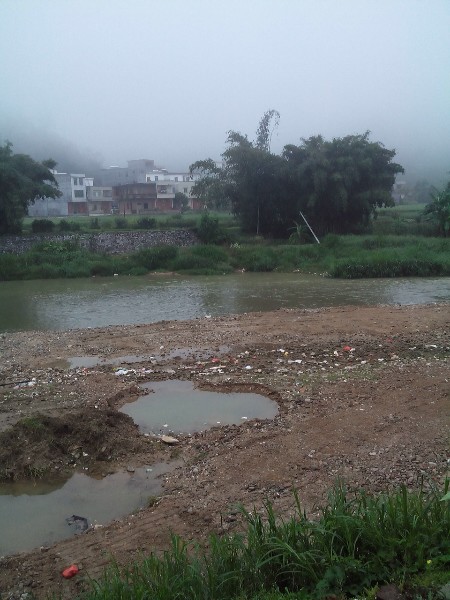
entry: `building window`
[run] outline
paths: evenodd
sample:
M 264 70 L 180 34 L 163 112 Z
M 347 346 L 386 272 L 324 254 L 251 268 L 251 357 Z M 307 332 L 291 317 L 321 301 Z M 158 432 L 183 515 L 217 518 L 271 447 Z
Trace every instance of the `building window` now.
M 148 203 L 144 203 L 144 209 L 148 209 Z
M 178 177 L 173 178 L 175 179 L 175 182 L 178 182 Z
M 155 176 L 155 181 L 158 181 L 158 176 Z
M 103 197 L 108 197 L 106 198 L 112 197 L 112 190 L 103 190 Z
M 78 185 L 83 185 L 83 178 L 81 177 L 79 178 L 78 179 Z
M 74 177 L 73 180 L 73 185 L 78 185 L 78 178 Z
M 184 194 L 187 194 L 188 193 L 188 189 L 186 186 L 184 189 Z
M 146 178 L 147 183 L 151 182 L 151 178 L 152 177 L 148 176 Z
M 74 190 L 74 197 L 77 198 L 84 198 L 84 190 Z

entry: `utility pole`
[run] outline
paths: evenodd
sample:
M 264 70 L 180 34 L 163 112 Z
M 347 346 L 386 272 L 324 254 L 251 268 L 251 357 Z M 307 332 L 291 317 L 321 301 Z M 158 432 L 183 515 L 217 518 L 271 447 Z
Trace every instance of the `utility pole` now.
M 305 217 L 301 211 L 299 211 L 301 216 L 314 237 L 317 243 L 320 244 L 320 242 L 319 240 L 312 229 Z

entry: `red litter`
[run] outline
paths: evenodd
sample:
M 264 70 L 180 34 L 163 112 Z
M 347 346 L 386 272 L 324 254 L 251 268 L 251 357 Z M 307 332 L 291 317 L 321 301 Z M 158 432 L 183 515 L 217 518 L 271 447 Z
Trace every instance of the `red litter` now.
M 343 347 L 342 350 L 346 352 L 349 352 L 353 349 L 349 346 L 347 345 Z
M 71 566 L 67 568 L 62 572 L 62 576 L 67 579 L 71 578 L 79 572 L 79 570 L 77 566 L 75 565 L 71 565 Z

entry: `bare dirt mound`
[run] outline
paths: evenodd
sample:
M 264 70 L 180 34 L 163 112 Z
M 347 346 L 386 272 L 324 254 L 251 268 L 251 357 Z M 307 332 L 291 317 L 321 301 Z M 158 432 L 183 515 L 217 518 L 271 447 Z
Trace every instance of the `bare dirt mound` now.
M 153 446 L 156 454 L 158 450 L 155 440 L 147 440 L 139 434 L 136 426 L 130 417 L 115 410 L 99 410 L 92 407 L 85 410 L 67 412 L 60 416 L 37 413 L 26 417 L 17 422 L 12 428 L 0 433 L 0 480 L 17 480 L 21 479 L 63 476 L 77 468 L 97 472 L 108 472 L 111 467 L 109 463 L 118 461 L 122 458 L 145 452 L 150 455 Z

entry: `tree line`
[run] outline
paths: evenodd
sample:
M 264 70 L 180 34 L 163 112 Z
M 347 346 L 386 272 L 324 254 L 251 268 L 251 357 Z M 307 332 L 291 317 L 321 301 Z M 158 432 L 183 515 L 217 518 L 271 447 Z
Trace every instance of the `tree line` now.
M 369 132 L 359 135 L 351 135 L 327 141 L 320 135 L 301 140 L 299 145 L 287 144 L 279 156 L 270 151 L 271 136 L 279 121 L 279 113 L 272 109 L 263 115 L 256 133 L 256 140 L 250 141 L 246 135 L 233 131 L 228 132 L 222 164 L 218 165 L 211 159 L 197 161 L 190 166 L 191 172 L 199 172 L 203 175 L 192 192 L 200 197 L 206 206 L 222 207 L 228 205 L 239 218 L 243 231 L 280 238 L 288 236 L 293 227 L 298 226 L 303 214 L 317 234 L 358 232 L 367 227 L 377 208 L 394 205 L 391 192 L 397 174 L 405 171 L 400 164 L 393 162 L 395 150 L 386 149 L 381 142 L 374 142 L 369 139 Z
M 283 239 L 289 237 L 293 231 L 302 236 L 304 219 L 320 237 L 328 233 L 357 233 L 365 230 L 379 208 L 395 204 L 391 194 L 396 175 L 405 171 L 403 167 L 394 161 L 395 150 L 386 149 L 382 143 L 370 141 L 370 132 L 326 140 L 320 135 L 301 140 L 299 145 L 287 144 L 279 155 L 272 153 L 270 148 L 272 135 L 278 124 L 280 116 L 276 110 L 269 110 L 262 116 L 253 142 L 247 136 L 235 131 L 228 132 L 225 151 L 219 164 L 210 159 L 197 161 L 190 166 L 190 172 L 203 175 L 192 189 L 193 195 L 201 199 L 205 207 L 231 210 L 239 219 L 243 232 Z M 24 154 L 13 154 L 11 142 L 6 142 L 0 149 L 0 234 L 20 233 L 23 219 L 27 214 L 29 205 L 39 198 L 56 198 L 62 196 L 52 172 L 57 163 L 51 159 L 39 162 Z M 450 181 L 443 191 L 436 190 L 425 210 L 425 215 L 436 223 L 441 235 L 450 235 Z M 179 196 L 176 200 L 181 210 L 185 207 L 187 198 Z

